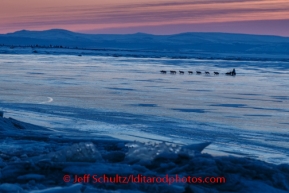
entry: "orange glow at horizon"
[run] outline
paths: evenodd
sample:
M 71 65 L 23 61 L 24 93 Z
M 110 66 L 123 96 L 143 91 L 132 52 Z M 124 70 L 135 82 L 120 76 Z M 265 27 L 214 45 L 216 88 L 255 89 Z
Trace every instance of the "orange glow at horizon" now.
M 285 21 L 289 23 L 289 4 L 288 0 L 276 0 L 272 1 L 266 0 L 220 0 L 216 1 L 208 0 L 185 0 L 181 1 L 165 0 L 159 1 L 145 0 L 134 1 L 136 0 L 122 0 L 121 2 L 114 0 L 107 0 L 104 2 L 92 0 L 75 0 L 67 1 L 51 0 L 47 1 L 31 0 L 27 0 L 19 2 L 18 0 L 1 0 L 0 7 L 0 33 L 6 33 L 24 29 L 33 30 L 41 30 L 55 28 L 60 28 L 75 31 L 87 31 L 111 29 L 137 27 L 142 27 L 142 29 L 148 29 L 154 26 L 171 25 L 192 25 L 196 24 L 209 25 L 213 23 L 244 22 L 264 21 L 273 20 L 276 24 L 280 20 Z M 280 28 L 285 35 L 289 36 L 289 28 L 284 29 Z

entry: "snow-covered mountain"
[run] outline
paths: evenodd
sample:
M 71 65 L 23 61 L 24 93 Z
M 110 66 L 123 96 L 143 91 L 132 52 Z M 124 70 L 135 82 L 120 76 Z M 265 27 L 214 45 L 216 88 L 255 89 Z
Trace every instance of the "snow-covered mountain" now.
M 55 45 L 84 48 L 105 49 L 117 49 L 140 50 L 173 51 L 177 51 L 181 52 L 186 51 L 212 53 L 227 53 L 250 54 L 289 54 L 289 37 L 272 36 L 239 34 L 221 33 L 186 33 L 171 35 L 154 35 L 141 33 L 120 35 L 121 34 L 82 34 L 60 29 L 51 29 L 53 30 L 41 31 L 30 31 L 24 30 L 0 35 L 0 44 L 11 45 L 19 45 L 23 46 L 32 45 L 46 46 Z

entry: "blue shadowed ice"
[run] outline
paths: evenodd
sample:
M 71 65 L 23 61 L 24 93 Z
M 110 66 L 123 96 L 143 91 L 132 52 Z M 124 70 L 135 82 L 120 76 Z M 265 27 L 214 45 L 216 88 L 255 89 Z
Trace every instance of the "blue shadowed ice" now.
M 289 106 L 288 73 L 289 63 L 273 62 L 182 59 L 166 59 L 110 57 L 55 55 L 1 55 L 0 64 L 0 110 L 4 112 L 4 118 L 0 117 L 0 132 L 2 140 L 0 142 L 0 192 L 24 192 L 45 193 L 68 192 L 186 192 L 285 192 L 289 190 L 289 159 L 288 124 Z M 110 184 L 99 186 L 65 184 L 62 180 L 63 174 L 76 175 L 83 175 L 87 173 L 110 174 L 120 173 L 125 174 L 163 175 L 168 174 L 203 176 L 226 176 L 227 184 L 209 186 L 181 184 L 144 186 L 133 184 L 119 186 Z M 161 74 L 159 70 L 185 70 L 185 75 Z M 226 76 L 225 72 L 236 68 L 237 76 Z M 195 75 L 196 70 L 203 72 L 201 75 Z M 214 70 L 221 73 L 217 76 L 213 75 Z M 205 71 L 210 71 L 211 75 L 203 75 Z M 187 74 L 189 70 L 195 71 L 192 75 Z

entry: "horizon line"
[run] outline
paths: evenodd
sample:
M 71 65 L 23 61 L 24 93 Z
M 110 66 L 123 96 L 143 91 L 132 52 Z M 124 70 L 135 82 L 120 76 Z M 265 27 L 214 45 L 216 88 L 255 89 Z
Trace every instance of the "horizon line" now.
M 49 28 L 51 29 L 37 30 L 23 29 L 5 33 L 0 33 L 0 35 L 6 35 L 13 34 L 19 32 L 25 31 L 30 32 L 38 32 L 55 31 L 59 30 L 60 31 L 65 31 L 79 34 L 90 35 L 129 35 L 142 34 L 158 36 L 167 36 L 184 34 L 193 33 L 198 33 L 217 34 L 229 34 L 242 35 L 261 36 L 267 36 L 278 37 L 289 38 L 289 36 L 285 36 L 272 34 L 265 34 L 247 33 L 243 33 L 227 32 L 213 31 L 215 32 L 209 31 L 189 31 L 178 33 L 163 34 L 149 33 L 138 31 L 140 32 L 130 33 L 95 33 L 79 31 L 74 31 L 66 29 L 60 28 Z

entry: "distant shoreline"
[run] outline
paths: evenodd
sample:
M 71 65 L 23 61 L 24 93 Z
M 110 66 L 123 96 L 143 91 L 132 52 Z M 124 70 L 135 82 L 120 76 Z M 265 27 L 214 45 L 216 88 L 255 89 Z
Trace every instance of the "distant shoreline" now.
M 87 55 L 98 56 L 126 57 L 143 58 L 160 58 L 183 59 L 218 60 L 243 61 L 278 61 L 289 62 L 289 37 L 258 35 L 210 32 L 192 32 L 170 35 L 156 35 L 140 33 L 130 34 L 83 34 L 61 29 L 52 29 L 43 31 L 31 31 L 23 30 L 12 33 L 4 34 L 0 34 L 0 54 L 32 54 L 79 55 L 83 56 Z
M 94 48 L 96 49 L 88 48 L 59 47 L 37 46 L 39 47 L 8 45 L 0 45 L 0 54 L 24 54 L 59 55 L 64 55 L 87 56 L 96 56 L 119 57 L 142 58 L 156 58 L 179 59 L 187 59 L 210 60 L 214 60 L 237 61 L 257 61 L 268 62 L 272 61 L 279 62 L 289 62 L 289 58 L 288 55 L 282 54 L 283 55 L 265 54 L 262 55 L 258 54 L 246 54 L 224 53 L 214 53 L 200 52 L 186 51 L 188 52 L 180 51 L 181 52 L 166 51 L 148 50 L 122 49 Z

